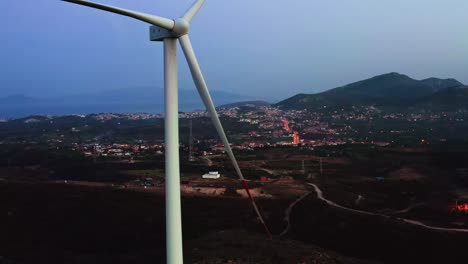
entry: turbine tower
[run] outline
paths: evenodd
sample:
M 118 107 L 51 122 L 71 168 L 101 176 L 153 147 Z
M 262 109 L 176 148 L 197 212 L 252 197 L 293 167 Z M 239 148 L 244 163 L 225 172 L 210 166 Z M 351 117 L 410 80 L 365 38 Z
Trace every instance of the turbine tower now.
M 165 101 L 165 138 L 166 180 L 166 245 L 167 263 L 174 264 L 183 263 L 181 215 L 179 150 L 178 98 L 177 39 L 179 41 L 188 64 L 196 87 L 206 108 L 210 115 L 213 123 L 231 161 L 249 197 L 257 215 L 271 239 L 271 235 L 250 193 L 246 182 L 235 158 L 217 113 L 188 35 L 191 22 L 206 0 L 197 0 L 186 12 L 182 17 L 175 19 L 170 19 L 116 7 L 82 0 L 61 0 L 63 1 L 90 7 L 130 17 L 150 24 L 150 41 L 164 41 L 164 79 Z

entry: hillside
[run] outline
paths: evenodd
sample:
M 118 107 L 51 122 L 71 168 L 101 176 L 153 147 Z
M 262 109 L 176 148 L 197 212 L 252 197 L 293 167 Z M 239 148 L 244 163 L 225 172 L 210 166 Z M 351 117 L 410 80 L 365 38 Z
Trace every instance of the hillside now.
M 414 104 L 416 106 L 429 108 L 433 109 L 450 110 L 454 110 L 462 108 L 464 109 L 468 109 L 468 86 L 459 86 L 457 87 L 452 87 L 441 90 L 427 97 L 422 98 Z
M 420 81 L 425 84 L 430 86 L 433 90 L 435 92 L 445 89 L 453 87 L 457 87 L 462 86 L 464 85 L 460 82 L 454 79 L 443 79 L 433 78 L 430 78 Z
M 439 96 L 439 91 L 443 95 L 445 90 L 454 87 L 459 87 L 464 85 L 454 79 L 445 79 L 431 78 L 420 81 L 398 73 L 390 73 L 381 75 L 316 94 L 298 94 L 275 105 L 285 109 L 301 109 L 342 108 L 347 108 L 353 106 L 361 106 L 370 105 L 400 107 L 405 107 L 410 106 L 416 103 L 422 103 L 421 100 L 432 100 Z M 454 96 L 450 93 L 443 96 L 447 97 Z M 441 101 L 450 101 L 450 97 Z M 439 102 L 435 99 L 434 103 Z

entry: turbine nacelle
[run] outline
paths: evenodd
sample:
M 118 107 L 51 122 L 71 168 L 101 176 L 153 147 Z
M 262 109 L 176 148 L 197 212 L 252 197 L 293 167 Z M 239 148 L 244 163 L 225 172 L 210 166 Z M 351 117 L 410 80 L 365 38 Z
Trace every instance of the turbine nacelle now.
M 170 30 L 164 28 L 159 26 L 155 26 L 155 25 L 150 26 L 150 40 L 153 41 L 162 41 L 167 38 L 178 38 L 184 35 L 188 34 L 190 26 L 189 22 L 182 18 L 181 18 L 174 20 L 174 25 L 172 29 Z

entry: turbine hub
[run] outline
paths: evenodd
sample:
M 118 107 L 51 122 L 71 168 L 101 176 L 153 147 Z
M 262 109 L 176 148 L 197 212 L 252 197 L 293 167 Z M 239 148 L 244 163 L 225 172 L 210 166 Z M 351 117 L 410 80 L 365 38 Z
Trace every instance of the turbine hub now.
M 174 20 L 174 28 L 171 30 L 179 36 L 181 36 L 186 34 L 189 32 L 190 24 L 189 22 L 182 18 L 177 18 L 179 19 Z

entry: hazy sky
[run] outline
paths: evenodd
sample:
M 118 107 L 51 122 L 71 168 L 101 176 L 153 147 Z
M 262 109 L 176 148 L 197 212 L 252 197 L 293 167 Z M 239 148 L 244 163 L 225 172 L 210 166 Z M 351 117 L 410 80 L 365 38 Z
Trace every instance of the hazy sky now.
M 420 79 L 433 76 L 443 78 L 453 77 L 468 84 L 468 0 L 290 0 L 286 1 L 264 0 L 208 0 L 194 21 L 191 31 L 191 37 L 210 89 L 230 91 L 263 99 L 280 99 L 300 92 L 313 93 L 380 74 L 395 71 Z M 58 95 L 150 85 L 162 90 L 162 44 L 148 41 L 148 26 L 142 22 L 56 0 L 0 0 L 0 96 L 19 94 L 38 96 Z M 100 0 L 100 2 L 170 17 L 181 16 L 192 0 Z M 187 67 L 180 51 L 180 85 L 182 89 L 194 89 Z

